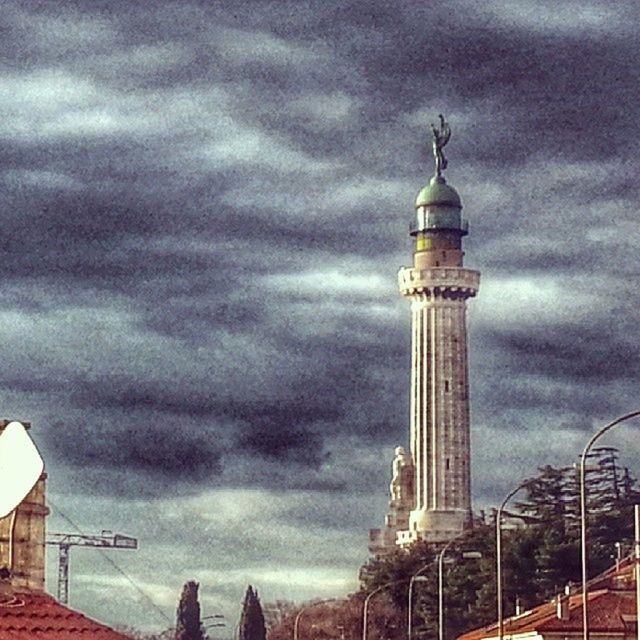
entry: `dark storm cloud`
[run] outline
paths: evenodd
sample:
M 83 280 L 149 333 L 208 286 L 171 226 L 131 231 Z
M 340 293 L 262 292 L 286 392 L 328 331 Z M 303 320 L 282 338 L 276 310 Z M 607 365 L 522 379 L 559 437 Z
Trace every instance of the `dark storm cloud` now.
M 118 415 L 144 412 L 135 419 L 120 420 L 110 428 L 110 435 L 96 452 L 93 444 L 78 432 L 74 435 L 86 445 L 77 447 L 72 462 L 100 460 L 101 465 L 119 467 L 134 459 L 122 460 L 121 451 L 130 447 L 129 434 L 142 430 L 151 441 L 160 427 L 153 426 L 160 420 L 179 421 L 182 417 L 199 419 L 198 428 L 225 447 L 227 464 L 236 464 L 238 455 L 286 462 L 301 470 L 307 467 L 317 469 L 331 454 L 331 438 L 349 424 L 349 433 L 365 435 L 373 442 L 387 437 L 389 423 L 394 422 L 400 403 L 395 399 L 382 410 L 366 397 L 384 389 L 377 377 L 382 374 L 388 381 L 394 377 L 387 360 L 399 357 L 395 340 L 390 344 L 375 334 L 375 326 L 360 348 L 361 335 L 351 333 L 345 328 L 340 339 L 298 339 L 291 333 L 286 343 L 284 333 L 278 336 L 282 362 L 299 362 L 287 371 L 281 370 L 272 382 L 251 375 L 251 360 L 235 363 L 242 386 L 236 390 L 230 388 L 215 370 L 215 355 L 205 370 L 210 372 L 208 378 L 184 377 L 171 379 L 171 369 L 155 380 L 141 381 L 135 374 L 137 367 L 127 376 L 110 374 L 89 378 L 78 377 L 69 401 L 90 416 L 97 409 L 116 410 Z M 140 474 L 149 472 L 182 475 L 166 465 L 166 456 L 150 457 L 135 466 Z M 327 477 L 301 481 L 301 486 L 334 490 L 336 483 Z M 56 453 L 64 457 L 74 433 L 72 425 L 66 438 L 55 437 Z M 352 360 L 362 348 L 369 354 L 367 366 L 357 372 L 353 371 Z M 269 468 L 263 468 L 256 481 L 267 486 L 271 484 Z M 194 441 L 192 445 L 206 457 L 209 451 Z M 261 389 L 260 398 L 242 392 Z M 359 397 L 356 415 L 351 415 L 354 399 Z M 377 363 L 380 373 L 372 369 Z
M 637 123 L 629 93 L 637 81 L 637 43 L 625 35 L 619 11 L 598 13 L 575 3 L 573 21 L 557 19 L 547 6 L 537 23 L 526 11 L 493 3 L 430 3 L 428 8 L 409 3 L 328 3 L 324 10 L 301 3 L 242 3 L 233 8 L 202 3 L 158 3 L 152 11 L 127 3 L 10 4 L 4 16 L 9 34 L 3 48 L 12 64 L 3 84 L 8 117 L 2 127 L 2 227 L 8 245 L 1 265 L 8 308 L 37 311 L 46 320 L 54 310 L 93 313 L 92 302 L 111 320 L 100 327 L 105 337 L 83 347 L 68 341 L 63 376 L 42 374 L 36 347 L 30 348 L 21 373 L 7 372 L 2 381 L 5 389 L 27 389 L 50 398 L 68 405 L 74 412 L 140 412 L 155 434 L 163 420 L 197 416 L 217 443 L 211 458 L 223 449 L 230 465 L 244 455 L 264 462 L 262 483 L 274 482 L 273 461 L 294 462 L 303 482 L 326 483 L 327 478 L 304 475 L 323 466 L 338 432 L 382 444 L 405 439 L 408 333 L 394 312 L 393 273 L 409 252 L 406 231 L 413 196 L 430 170 L 426 129 L 440 109 L 452 115 L 451 171 L 474 227 L 467 250 L 470 263 L 499 277 L 516 270 L 557 275 L 561 288 L 586 269 L 633 273 L 637 265 L 632 250 L 621 264 L 612 266 L 603 254 L 596 205 L 606 210 L 609 226 L 620 222 L 619 206 L 632 208 L 637 174 L 627 156 Z M 484 335 L 479 359 L 539 378 L 538 394 L 556 380 L 584 386 L 617 374 L 606 354 L 629 355 L 618 332 L 606 337 L 582 319 L 570 327 L 559 317 L 529 332 L 508 324 Z M 130 459 L 117 451 L 128 430 L 114 427 L 99 453 L 79 452 L 71 464 L 95 453 L 104 468 L 123 469 Z M 346 272 L 388 279 L 387 290 L 351 281 L 334 292 L 330 283 Z M 138 463 L 139 473 L 172 472 L 170 457 Z M 502 397 L 514 406 L 536 402 L 516 387 Z M 615 157 L 610 174 L 593 176 L 589 163 Z M 613 234 L 608 251 L 624 247 L 625 239 Z M 111 352 L 128 331 L 131 342 Z M 561 162 L 574 163 L 574 174 L 564 172 Z M 80 423 L 68 423 L 69 439 Z M 476 191 L 467 197 L 465 182 Z
M 393 446 L 408 441 L 409 309 L 395 289 L 395 269 L 411 259 L 407 231 L 415 195 L 432 170 L 427 126 L 443 111 L 453 126 L 446 179 L 459 190 L 471 225 L 464 260 L 484 275 L 478 299 L 469 302 L 474 488 L 474 504 L 492 504 L 515 478 L 544 462 L 570 464 L 597 421 L 624 412 L 637 393 L 637 231 L 638 45 L 636 3 L 437 1 L 270 2 L 126 2 L 4 2 L 0 48 L 5 65 L 0 80 L 0 311 L 0 388 L 5 414 L 30 417 L 65 510 L 83 504 L 77 517 L 89 531 L 99 522 L 139 535 L 145 560 L 131 559 L 144 583 L 152 568 L 153 588 L 173 617 L 179 578 L 157 562 L 165 557 L 204 579 L 225 602 L 236 603 L 246 582 L 262 576 L 275 597 L 300 598 L 319 557 L 330 567 L 363 561 L 366 529 L 383 515 Z M 93 566 L 85 571 L 90 597 L 116 603 L 123 585 L 96 582 Z M 201 549 L 215 549 L 216 574 Z M 121 613 L 98 614 L 122 624 Z
M 211 386 L 207 389 L 203 380 L 189 379 L 178 380 L 160 379 L 153 382 L 141 382 L 135 378 L 126 376 L 99 377 L 93 380 L 80 381 L 71 399 L 74 403 L 86 408 L 95 407 L 157 411 L 178 416 L 183 415 L 203 417 L 225 418 L 243 422 L 252 422 L 260 427 L 283 428 L 292 423 L 303 425 L 321 421 L 334 421 L 340 415 L 337 406 L 323 405 L 324 393 L 320 399 L 310 388 L 309 380 L 301 380 L 281 390 L 277 397 L 259 399 L 243 397 L 241 392 L 236 394 L 224 388 L 222 379 L 216 387 L 216 375 L 213 371 L 209 382 Z M 316 383 L 329 383 L 319 375 Z M 254 386 L 257 380 L 247 379 L 247 383 Z M 321 389 L 317 384 L 314 389 Z
M 396 120 L 398 112 L 412 113 L 429 101 L 447 102 L 452 107 L 473 109 L 488 99 L 501 116 L 493 122 L 484 120 L 479 131 L 459 142 L 458 155 L 467 160 L 488 162 L 499 168 L 506 161 L 525 161 L 531 152 L 543 149 L 545 153 L 600 159 L 628 146 L 630 133 L 637 124 L 629 87 L 639 79 L 627 41 L 618 38 L 622 12 L 586 34 L 583 30 L 546 29 L 528 30 L 513 22 L 507 8 L 481 11 L 471 3 L 460 3 L 452 10 L 451 3 L 430 3 L 428 7 L 415 7 L 415 2 L 397 7 L 335 4 L 333 21 L 327 21 L 329 13 L 309 17 L 308 12 L 290 6 L 286 20 L 271 22 L 271 29 L 290 42 L 329 42 L 349 77 L 360 77 L 360 81 L 344 87 L 334 72 L 330 81 L 356 98 L 362 96 L 360 115 L 373 126 L 347 137 L 372 145 L 371 133 L 377 120 Z M 258 96 L 268 96 L 262 108 L 271 126 L 281 126 L 285 131 L 299 132 L 295 140 L 308 151 L 324 144 L 305 132 L 294 119 L 278 116 L 282 113 L 269 98 L 275 73 L 272 69 L 263 88 L 257 71 Z M 241 10 L 234 18 L 243 25 L 259 23 L 264 29 L 264 14 Z M 298 82 L 273 92 L 273 100 L 289 97 L 304 88 L 306 84 Z M 386 168 L 393 166 L 395 154 L 390 153 Z M 346 154 L 353 145 L 336 145 Z M 336 142 L 330 133 L 330 149 L 335 152 Z M 282 67 L 280 72 L 291 78 L 290 69 Z M 589 60 L 589 64 L 575 64 L 575 60 Z
M 284 420 L 279 420 L 273 423 L 271 418 L 248 434 L 239 438 L 237 445 L 249 453 L 261 457 L 272 458 L 283 462 L 287 461 L 317 467 L 326 459 L 327 454 L 323 454 L 323 448 L 321 438 L 316 434 L 307 433 L 287 427 L 290 417 L 287 412 L 282 412 Z
M 74 424 L 59 422 L 51 426 L 50 440 L 54 449 L 63 453 L 67 462 L 83 467 L 122 470 L 137 468 L 142 471 L 183 480 L 188 482 L 201 481 L 219 474 L 221 453 L 214 440 L 207 437 L 207 433 L 196 433 L 192 428 L 185 428 L 175 421 L 164 424 L 151 424 L 138 420 L 128 424 L 126 435 L 121 432 L 121 421 L 101 422 L 91 420 L 86 423 Z
M 559 324 L 552 327 L 529 327 L 527 331 L 517 330 L 494 335 L 493 339 L 497 347 L 507 352 L 511 360 L 511 366 L 525 374 L 537 374 L 551 380 L 558 379 L 565 381 L 569 380 L 577 384 L 584 382 L 589 383 L 615 382 L 619 380 L 636 380 L 640 372 L 638 347 L 630 335 L 625 341 L 619 336 L 611 334 L 611 329 L 605 325 L 597 327 L 587 327 L 575 324 Z

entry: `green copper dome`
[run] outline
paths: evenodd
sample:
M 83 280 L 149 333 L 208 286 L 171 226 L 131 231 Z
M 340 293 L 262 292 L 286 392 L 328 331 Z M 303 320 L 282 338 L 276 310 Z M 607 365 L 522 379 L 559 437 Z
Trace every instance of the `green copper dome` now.
M 416 199 L 416 207 L 439 205 L 450 206 L 461 208 L 462 206 L 460 198 L 455 189 L 446 184 L 444 177 L 440 176 L 433 176 L 429 184 L 420 191 Z

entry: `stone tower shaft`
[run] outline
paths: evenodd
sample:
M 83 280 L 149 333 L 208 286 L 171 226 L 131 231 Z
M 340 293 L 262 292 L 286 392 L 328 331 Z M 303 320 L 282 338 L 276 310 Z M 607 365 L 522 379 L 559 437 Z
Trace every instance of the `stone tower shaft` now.
M 470 450 L 468 372 L 466 326 L 466 299 L 476 294 L 479 283 L 479 272 L 457 267 L 437 267 L 422 269 L 413 267 L 401 269 L 399 276 L 400 292 L 411 300 L 412 328 L 410 433 L 411 453 L 415 469 L 415 502 L 409 518 L 409 532 L 416 532 L 411 538 L 448 539 L 455 532 L 460 533 L 469 523 L 471 511 L 470 488 Z

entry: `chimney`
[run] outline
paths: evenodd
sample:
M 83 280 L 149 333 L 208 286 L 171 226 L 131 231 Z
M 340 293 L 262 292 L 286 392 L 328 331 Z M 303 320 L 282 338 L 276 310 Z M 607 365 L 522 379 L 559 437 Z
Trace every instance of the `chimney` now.
M 564 593 L 557 595 L 555 600 L 556 604 L 556 615 L 559 620 L 570 620 L 570 611 L 569 607 L 570 597 L 570 593 L 571 585 L 569 584 L 565 586 Z
M 4 518 L 0 518 L 0 589 L 28 590 L 43 593 L 45 584 L 45 519 L 49 512 L 45 504 L 46 473 L 44 472 L 36 484 L 16 510 Z M 14 420 L 0 420 L 0 434 L 8 424 Z M 25 428 L 30 429 L 30 423 L 21 421 Z
M 517 616 L 521 615 L 522 611 L 521 600 L 519 596 L 516 596 L 515 603 L 515 614 L 513 615 Z

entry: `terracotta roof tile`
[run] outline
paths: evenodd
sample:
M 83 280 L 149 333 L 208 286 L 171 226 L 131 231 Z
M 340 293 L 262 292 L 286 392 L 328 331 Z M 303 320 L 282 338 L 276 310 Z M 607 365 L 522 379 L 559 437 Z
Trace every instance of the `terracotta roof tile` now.
M 504 624 L 504 636 L 512 636 L 536 631 L 555 632 L 579 632 L 582 628 L 582 597 L 580 593 L 570 596 L 568 616 L 565 620 L 557 618 L 557 606 L 555 602 L 545 603 L 521 615 L 505 619 Z M 589 593 L 589 608 L 588 613 L 590 629 L 594 631 L 625 632 L 632 617 L 635 625 L 635 596 L 634 592 L 603 589 Z M 498 633 L 497 622 L 492 624 L 463 634 L 457 640 L 480 640 L 484 638 L 496 637 Z
M 24 593 L 0 594 L 0 640 L 81 640 L 85 639 L 100 640 L 129 640 L 128 637 L 77 612 L 59 603 L 52 597 L 44 594 Z
M 589 606 L 588 613 L 590 629 L 594 631 L 605 631 L 623 633 L 636 625 L 635 584 L 633 577 L 634 560 L 627 557 L 617 568 L 613 567 L 593 579 L 589 583 Z M 568 617 L 564 620 L 557 618 L 557 606 L 555 602 L 544 603 L 520 615 L 505 619 L 504 624 L 504 636 L 512 636 L 535 631 L 554 632 L 578 632 L 582 630 L 582 593 L 570 595 Z M 498 636 L 498 624 L 494 623 L 459 636 L 458 640 L 479 640 Z

